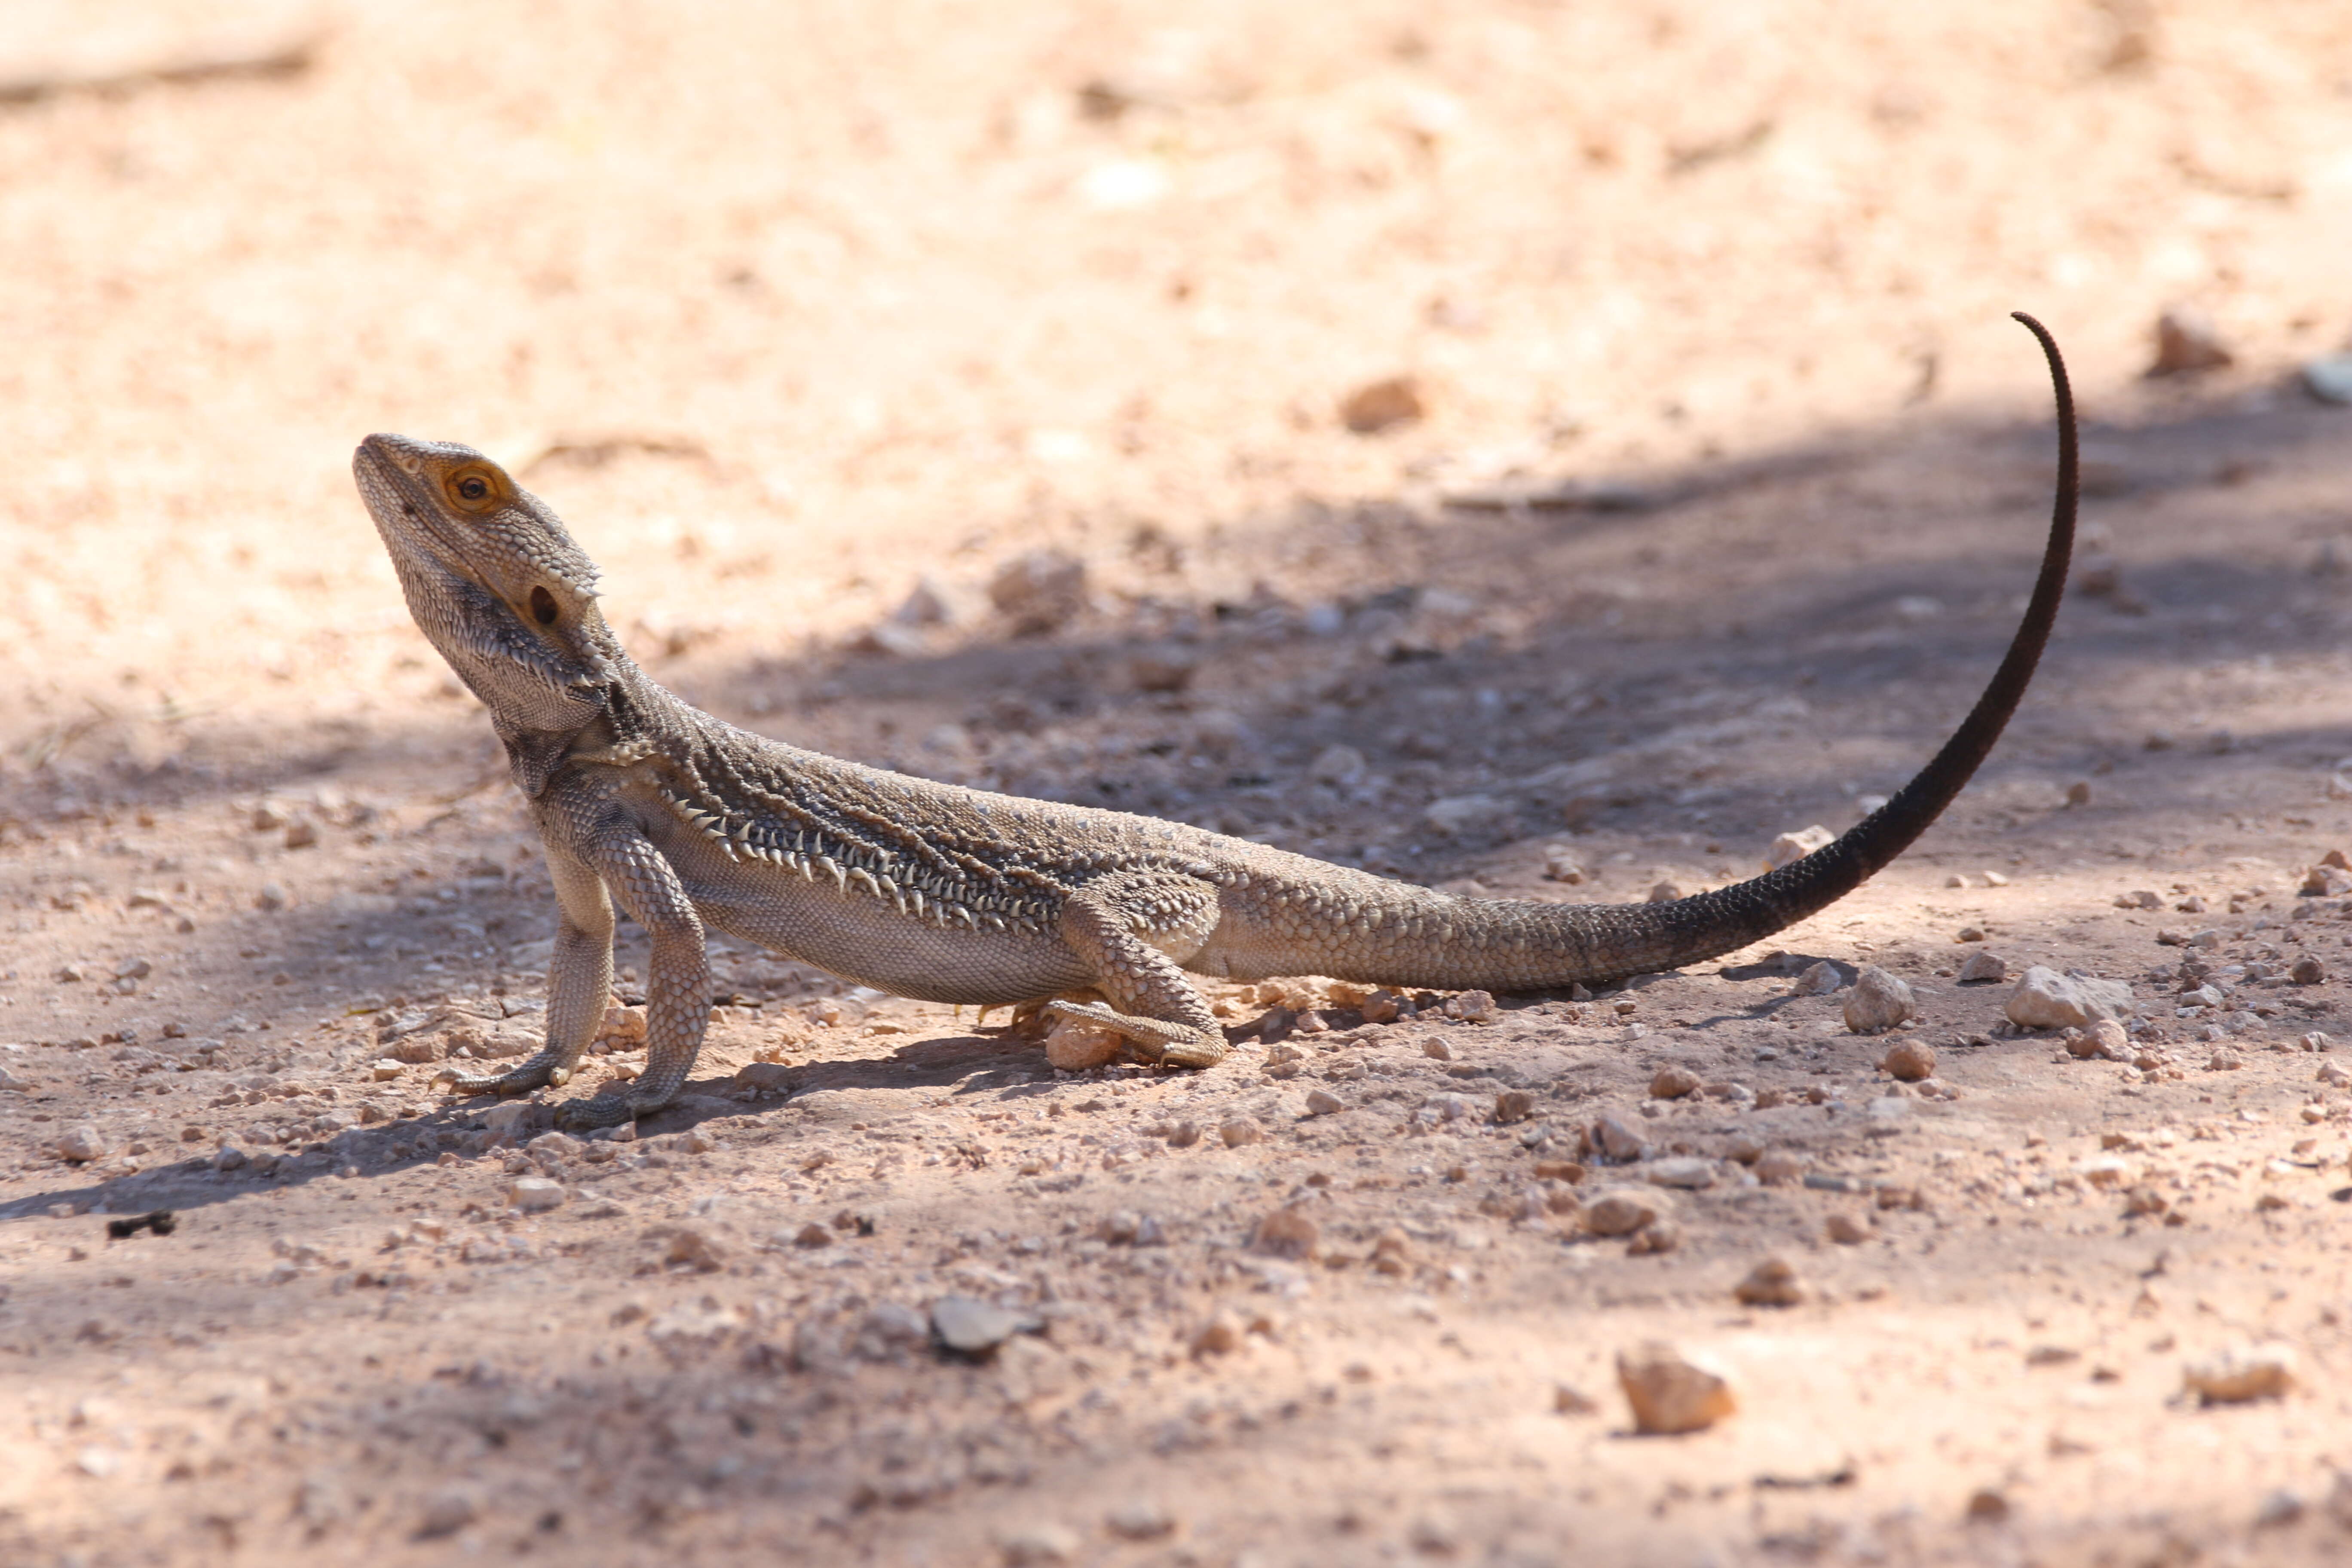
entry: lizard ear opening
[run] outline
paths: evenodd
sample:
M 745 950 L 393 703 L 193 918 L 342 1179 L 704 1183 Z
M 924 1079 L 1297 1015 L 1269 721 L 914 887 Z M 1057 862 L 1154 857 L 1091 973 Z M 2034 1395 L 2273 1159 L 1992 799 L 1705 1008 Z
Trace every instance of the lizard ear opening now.
M 529 595 L 529 605 L 534 619 L 542 626 L 553 626 L 559 616 L 560 609 L 556 599 L 544 585 L 533 585 Z

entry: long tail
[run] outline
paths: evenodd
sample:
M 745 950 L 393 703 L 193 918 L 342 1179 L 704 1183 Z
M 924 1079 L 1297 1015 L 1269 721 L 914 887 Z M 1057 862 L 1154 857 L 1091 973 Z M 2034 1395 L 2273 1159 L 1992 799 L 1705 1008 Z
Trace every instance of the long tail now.
M 1932 760 L 1885 805 L 1829 846 L 1764 875 L 1714 891 L 1656 905 L 1617 906 L 1599 947 L 1639 956 L 1620 975 L 1670 968 L 1733 952 L 1813 914 L 1847 894 L 1908 847 L 1956 796 L 1993 747 L 2030 683 L 2054 622 L 2068 575 L 2078 499 L 2078 450 L 2074 403 L 2062 354 L 2052 334 L 2030 314 L 2012 313 L 2042 344 L 2053 382 L 2058 433 L 2059 460 L 2052 523 L 2037 580 L 2028 607 L 1998 669 L 1967 718 Z

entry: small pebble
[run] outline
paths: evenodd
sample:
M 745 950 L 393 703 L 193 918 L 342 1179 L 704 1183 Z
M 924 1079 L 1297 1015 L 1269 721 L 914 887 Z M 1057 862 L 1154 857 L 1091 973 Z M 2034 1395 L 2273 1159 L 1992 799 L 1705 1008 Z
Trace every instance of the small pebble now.
M 1493 1119 L 1497 1125 L 1510 1125 L 1527 1121 L 1533 1114 L 1535 1100 L 1533 1094 L 1525 1090 L 1507 1090 L 1496 1095 Z
M 1639 1159 L 1648 1150 L 1648 1140 L 1614 1114 L 1604 1114 L 1593 1122 L 1589 1134 L 1590 1140 L 1608 1159 L 1629 1162 Z
M 1802 996 L 1832 994 L 1840 989 L 1845 983 L 1842 974 L 1834 965 L 1825 961 L 1814 963 L 1802 972 L 1791 986 L 1791 994 Z
M 2146 374 L 2151 376 L 2184 374 L 2227 367 L 2233 363 L 2233 355 L 2222 342 L 2211 320 L 2201 310 L 2190 306 L 2177 306 L 2161 313 L 2155 326 L 2156 352 Z
M 2118 1018 L 2130 1016 L 2134 1009 L 2129 985 L 2124 982 L 2064 975 L 2043 965 L 2028 966 L 2003 1005 L 2009 1021 L 2028 1028 L 2085 1027 L 2099 1018 Z
M 2282 1397 L 2296 1385 L 2296 1360 L 2292 1349 L 2278 1344 L 2228 1349 L 2184 1367 L 2184 1387 L 2205 1404 L 2243 1403 L 2260 1399 Z
M 537 1213 L 553 1209 L 565 1202 L 565 1190 L 562 1184 L 543 1177 L 523 1176 L 512 1182 L 508 1188 L 508 1199 L 510 1205 L 526 1213 Z
M 1639 1170 L 1642 1177 L 1654 1185 L 1688 1190 L 1700 1190 L 1712 1186 L 1717 1178 L 1717 1168 L 1713 1161 L 1696 1156 L 1676 1156 L 1643 1163 Z
M 1108 1027 L 1088 1020 L 1066 1016 L 1057 1018 L 1044 1045 L 1049 1065 L 1059 1070 L 1076 1072 L 1106 1065 L 1117 1060 L 1125 1049 L 1125 1038 Z
M 2301 369 L 2300 379 L 2307 394 L 2319 402 L 2339 405 L 2352 405 L 2352 353 L 2321 358 L 2307 362 Z
M 982 1300 L 959 1295 L 941 1296 L 931 1307 L 931 1329 L 944 1346 L 956 1353 L 975 1357 L 985 1355 L 1021 1330 L 1024 1320 L 1017 1314 Z
M 1458 1017 L 1467 1022 L 1486 1024 L 1496 1021 L 1500 1016 L 1500 1008 L 1490 993 L 1475 989 L 1460 993 L 1446 1005 L 1445 1011 L 1448 1016 Z
M 1654 1077 L 1650 1088 L 1651 1096 L 1660 1100 L 1676 1100 L 1696 1092 L 1703 1087 L 1703 1080 L 1699 1075 L 1681 1067 L 1669 1066 L 1661 1068 Z
M 1427 408 L 1418 382 L 1411 376 L 1395 376 L 1367 384 L 1349 393 L 1339 404 L 1339 416 L 1346 428 L 1356 435 L 1371 435 L 1423 418 Z
M 1858 1035 L 1873 1035 L 1885 1032 L 1918 1015 L 1917 1003 L 1907 983 L 1876 964 L 1864 965 L 1843 1002 L 1843 1016 L 1848 1030 Z
M 2092 788 L 2087 780 L 2077 780 L 2068 785 L 2064 796 L 2065 803 L 2069 807 L 2087 805 L 2092 799 Z
M 1935 1050 L 1923 1040 L 1906 1039 L 1896 1044 L 1888 1050 L 1880 1064 L 1883 1069 L 1897 1080 L 1915 1083 L 1934 1077 L 1937 1060 Z
M 1596 1401 L 1574 1386 L 1562 1383 L 1554 1385 L 1553 1405 L 1554 1413 L 1563 1415 L 1586 1415 L 1597 1413 L 1599 1406 Z
M 1259 1250 L 1286 1258 L 1310 1260 L 1319 1255 L 1320 1227 L 1302 1208 L 1287 1207 L 1274 1211 L 1261 1218 L 1254 1230 L 1253 1242 Z
M 1673 1435 L 1702 1430 L 1737 1411 L 1737 1401 L 1723 1373 L 1703 1361 L 1687 1358 L 1664 1342 L 1652 1342 L 1617 1356 L 1618 1379 L 1632 1408 L 1638 1432 L 1653 1435 Z
M 426 1501 L 420 1522 L 421 1533 L 428 1537 L 450 1534 L 468 1524 L 477 1517 L 478 1506 L 472 1495 L 465 1490 L 453 1489 L 438 1492 Z
M 1791 863 L 1833 842 L 1836 836 L 1824 826 L 1814 825 L 1802 829 L 1780 834 L 1769 844 L 1762 860 L 1762 868 L 1768 872 Z
M 1840 1245 L 1856 1245 L 1870 1239 L 1873 1234 L 1867 1223 L 1843 1213 L 1832 1213 L 1825 1222 L 1825 1234 L 1832 1242 Z
M 1454 1051 L 1444 1040 L 1432 1039 L 1423 1042 L 1422 1047 L 1423 1054 L 1431 1058 L 1442 1061 L 1454 1060 Z
M 1334 1114 L 1345 1109 L 1345 1103 L 1337 1096 L 1325 1089 L 1318 1089 L 1309 1091 L 1305 1100 L 1306 1115 L 1311 1118 Z
M 1742 1303 L 1754 1306 L 1790 1307 L 1801 1304 L 1806 1298 L 1805 1288 L 1794 1267 L 1783 1258 L 1772 1257 L 1759 1262 L 1735 1289 L 1735 1298 Z
M 1225 1145 L 1230 1148 L 1263 1143 L 1267 1141 L 1266 1131 L 1255 1121 L 1244 1118 L 1226 1121 L 1220 1126 L 1219 1132 Z
M 68 1161 L 79 1163 L 102 1159 L 110 1152 L 110 1143 L 94 1125 L 81 1124 L 70 1128 L 59 1137 L 58 1146 L 59 1154 Z
M 1647 893 L 1647 901 L 1654 903 L 1674 902 L 1685 895 L 1679 884 L 1670 879 L 1664 879 L 1654 884 Z
M 1059 1525 L 1038 1525 L 1002 1536 L 999 1546 L 1003 1563 L 1009 1568 L 1057 1568 L 1076 1562 L 1082 1546 L 1076 1533 Z
M 1129 1541 L 1146 1541 L 1160 1539 L 1173 1533 L 1177 1523 L 1169 1510 L 1153 1500 L 1137 1500 L 1128 1502 L 1107 1516 L 1106 1524 L 1111 1534 Z
M 1801 1180 L 1809 1163 L 1803 1156 L 1792 1151 L 1781 1149 L 1766 1151 L 1754 1162 L 1753 1170 L 1759 1180 L 1769 1186 L 1783 1184 Z
M 2307 954 L 2296 960 L 2288 972 L 2288 977 L 2295 984 L 2305 986 L 2315 985 L 2324 983 L 2328 976 L 2325 963 L 2315 957 Z
M 1628 1236 L 1657 1220 L 1668 1212 L 1667 1201 L 1661 1194 L 1626 1187 L 1600 1194 L 1583 1205 L 1580 1212 L 1582 1228 L 1591 1234 L 1603 1237 Z
M 2004 981 L 2009 977 L 2009 967 L 2006 960 L 1990 950 L 1980 950 L 1970 955 L 1961 967 L 1957 977 L 1959 984 Z M 1983 933 L 1978 931 L 1976 940 L 1982 940 Z M 1961 940 L 1968 940 L 1968 934 L 1964 931 Z

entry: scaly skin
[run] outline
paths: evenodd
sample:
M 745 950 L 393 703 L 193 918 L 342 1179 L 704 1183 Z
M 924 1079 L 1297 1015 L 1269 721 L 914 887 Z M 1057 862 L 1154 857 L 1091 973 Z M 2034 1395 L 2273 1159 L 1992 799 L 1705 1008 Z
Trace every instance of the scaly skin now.
M 2076 460 L 2072 400 L 2056 345 L 2036 321 L 2020 315 L 2045 349 L 2058 404 L 2058 495 L 2036 589 L 2006 658 L 1970 714 L 1934 759 L 1887 804 L 1829 847 L 1761 877 L 1674 902 L 1593 907 L 1467 900 L 1156 818 L 986 793 L 858 765 L 745 732 L 688 705 L 648 679 L 622 650 L 597 608 L 594 569 L 551 511 L 473 448 L 378 434 L 358 447 L 353 472 L 419 626 L 487 707 L 537 823 L 560 904 L 544 1049 L 509 1073 L 448 1077 L 457 1092 L 519 1093 L 565 1082 L 597 1029 L 610 988 L 614 901 L 651 933 L 647 1070 L 631 1090 L 567 1103 L 558 1120 L 572 1128 L 612 1125 L 668 1104 L 691 1071 L 708 1021 L 707 925 L 882 990 L 927 1000 L 994 1006 L 1091 988 L 1107 1003 L 1047 1002 L 1049 1011 L 1108 1026 L 1150 1060 L 1200 1068 L 1223 1058 L 1226 1040 L 1188 973 L 1240 979 L 1307 973 L 1398 986 L 1521 992 L 1601 983 L 1716 957 L 1752 943 L 1829 905 L 1888 862 L 1933 821 L 1986 756 L 2028 684 L 2062 597 L 2073 538 Z

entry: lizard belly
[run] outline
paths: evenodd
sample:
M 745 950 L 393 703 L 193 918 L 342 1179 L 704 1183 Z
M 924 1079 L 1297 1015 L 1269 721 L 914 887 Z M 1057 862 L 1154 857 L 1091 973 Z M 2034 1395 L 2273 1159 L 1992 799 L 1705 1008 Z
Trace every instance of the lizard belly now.
M 1057 935 L 1026 931 L 971 930 L 899 911 L 895 903 L 853 883 L 847 889 L 763 863 L 733 860 L 709 840 L 673 833 L 657 839 L 707 926 L 863 984 L 910 998 L 961 1005 L 1010 1004 L 1092 984 L 1092 973 Z

